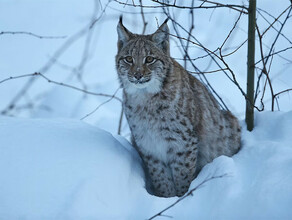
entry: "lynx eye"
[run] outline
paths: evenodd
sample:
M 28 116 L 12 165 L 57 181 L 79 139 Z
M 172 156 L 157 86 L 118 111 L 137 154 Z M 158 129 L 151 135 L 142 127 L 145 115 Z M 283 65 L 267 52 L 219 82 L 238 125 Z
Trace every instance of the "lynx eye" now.
M 146 61 L 144 62 L 149 64 L 154 62 L 155 60 L 155 58 L 151 56 L 147 56 L 145 60 Z
M 124 60 L 128 63 L 133 63 L 133 57 L 129 56 L 125 57 Z

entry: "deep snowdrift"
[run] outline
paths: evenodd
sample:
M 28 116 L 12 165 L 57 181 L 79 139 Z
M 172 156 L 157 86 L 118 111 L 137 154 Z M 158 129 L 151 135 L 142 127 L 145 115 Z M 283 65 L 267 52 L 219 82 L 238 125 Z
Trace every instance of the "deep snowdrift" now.
M 59 119 L 50 120 L 30 119 L 20 119 L 0 117 L 0 219 L 87 219 L 147 219 L 179 199 L 177 198 L 164 199 L 149 195 L 144 188 L 144 176 L 139 158 L 128 142 L 123 137 L 115 137 L 104 131 L 79 121 Z M 227 176 L 209 181 L 188 197 L 164 213 L 174 219 L 292 219 L 292 205 L 292 112 L 284 113 L 279 112 L 275 113 L 266 112 L 256 115 L 256 127 L 252 133 L 243 131 L 243 146 L 240 152 L 231 158 L 223 156 L 219 157 L 205 167 L 193 182 L 191 188 L 195 187 L 207 178 L 213 176 L 227 174 Z M 165 219 L 164 216 L 156 219 Z

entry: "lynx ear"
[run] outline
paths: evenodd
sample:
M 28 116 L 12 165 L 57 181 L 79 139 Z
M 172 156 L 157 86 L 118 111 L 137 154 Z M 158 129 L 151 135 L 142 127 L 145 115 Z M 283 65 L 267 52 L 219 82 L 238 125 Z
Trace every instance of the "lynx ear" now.
M 132 35 L 132 33 L 125 28 L 122 22 L 122 16 L 120 16 L 120 18 L 119 22 L 117 26 L 118 38 L 118 50 L 120 50 L 130 38 Z
M 169 53 L 169 29 L 167 25 L 168 18 L 164 22 L 158 29 L 155 33 L 151 35 L 152 41 L 160 48 L 164 51 L 164 52 Z

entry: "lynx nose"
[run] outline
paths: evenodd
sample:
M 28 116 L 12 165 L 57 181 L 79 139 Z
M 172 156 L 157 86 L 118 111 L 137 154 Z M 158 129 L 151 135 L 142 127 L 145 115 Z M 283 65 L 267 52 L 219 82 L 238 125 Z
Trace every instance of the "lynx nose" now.
M 134 77 L 138 80 L 140 80 L 143 76 L 144 75 L 139 72 L 136 72 L 134 75 Z

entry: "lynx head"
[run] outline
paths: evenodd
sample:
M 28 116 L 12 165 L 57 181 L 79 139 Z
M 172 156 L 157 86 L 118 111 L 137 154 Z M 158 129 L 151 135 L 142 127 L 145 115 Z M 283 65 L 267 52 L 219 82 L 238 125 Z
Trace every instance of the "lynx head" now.
M 121 85 L 127 93 L 145 92 L 152 93 L 157 93 L 160 91 L 169 71 L 171 62 L 169 55 L 169 31 L 166 23 L 167 20 L 160 26 L 156 32 L 150 35 L 143 35 L 133 34 L 122 25 L 122 18 L 121 16 L 117 27 L 118 37 L 118 53 L 116 57 L 116 65 Z

